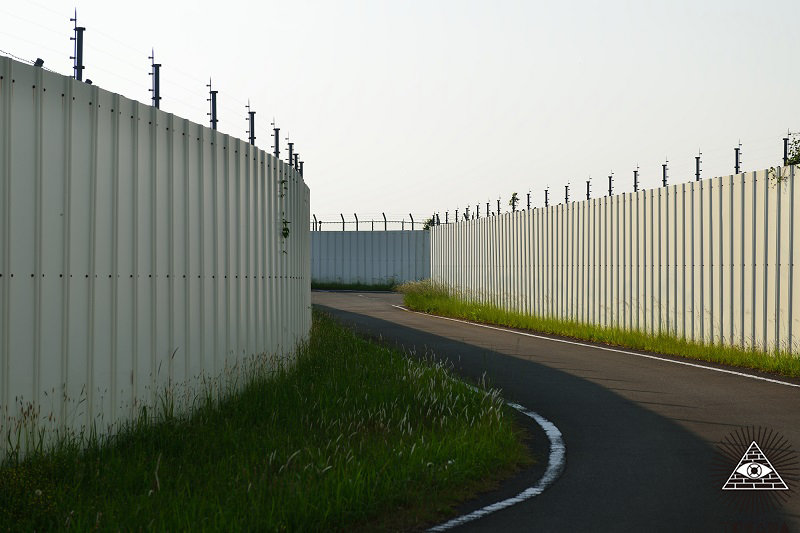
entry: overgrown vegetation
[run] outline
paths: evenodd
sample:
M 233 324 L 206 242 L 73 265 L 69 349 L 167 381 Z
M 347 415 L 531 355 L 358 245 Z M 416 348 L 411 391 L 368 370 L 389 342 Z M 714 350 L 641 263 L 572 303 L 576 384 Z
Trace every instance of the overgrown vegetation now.
M 188 417 L 165 415 L 161 423 L 136 422 L 106 442 L 96 438 L 85 451 L 65 440 L 49 453 L 36 453 L 20 461 L 9 456 L 0 468 L 0 528 L 27 531 L 72 528 L 79 530 L 190 530 L 261 531 L 334 530 L 417 527 L 437 517 L 455 501 L 526 462 L 526 451 L 513 430 L 509 413 L 495 389 L 477 391 L 454 379 L 441 363 L 419 361 L 394 350 L 367 341 L 315 311 L 311 340 L 300 349 L 294 368 L 277 367 L 254 372 L 246 389 L 218 402 L 202 397 Z
M 412 310 L 438 315 L 562 336 L 627 348 L 683 357 L 777 373 L 792 377 L 800 377 L 800 356 L 781 350 L 766 352 L 729 346 L 700 344 L 662 333 L 656 335 L 640 331 L 632 331 L 609 327 L 603 327 L 571 321 L 527 315 L 502 309 L 496 306 L 461 298 L 445 286 L 426 280 L 419 282 L 410 282 L 402 285 L 397 289 L 404 294 L 405 305 Z
M 368 284 L 366 283 L 350 283 L 328 282 L 318 282 L 312 281 L 311 286 L 311 290 L 333 290 L 362 291 L 366 292 L 371 291 L 393 291 L 397 288 L 398 284 L 393 281 L 385 283 Z

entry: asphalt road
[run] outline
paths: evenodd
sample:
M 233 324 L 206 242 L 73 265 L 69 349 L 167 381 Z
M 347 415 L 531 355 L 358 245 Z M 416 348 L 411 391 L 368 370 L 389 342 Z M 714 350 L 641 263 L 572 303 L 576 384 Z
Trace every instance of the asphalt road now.
M 721 491 L 721 486 L 738 463 L 720 464 L 718 444 L 735 431 L 748 433 L 750 426 L 782 435 L 795 451 L 800 451 L 800 388 L 654 359 L 516 334 L 404 311 L 391 306 L 403 303 L 399 294 L 313 292 L 311 302 L 362 332 L 421 352 L 430 351 L 452 362 L 456 372 L 476 382 L 484 372 L 493 385 L 502 389 L 503 396 L 533 410 L 553 422 L 562 432 L 567 452 L 566 468 L 560 478 L 541 495 L 458 528 L 464 531 L 800 531 L 800 485 L 789 478 L 797 477 L 798 464 L 776 468 L 790 486 L 782 503 L 767 510 L 747 510 L 753 502 L 752 493 Z M 542 472 L 541 464 L 493 491 L 464 504 L 461 511 L 465 513 L 513 495 Z M 533 434 L 539 448 L 546 440 L 543 433 Z M 758 374 L 795 384 L 800 381 Z

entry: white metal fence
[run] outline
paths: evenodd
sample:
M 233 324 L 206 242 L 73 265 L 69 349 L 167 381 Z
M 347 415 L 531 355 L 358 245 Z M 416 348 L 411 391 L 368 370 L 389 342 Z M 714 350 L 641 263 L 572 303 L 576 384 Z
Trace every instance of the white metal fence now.
M 800 293 L 795 236 L 800 234 L 800 222 L 795 214 L 800 204 L 800 188 L 795 185 L 796 166 L 740 174 L 520 212 L 433 228 L 431 239 L 432 278 L 462 291 L 462 295 L 527 313 L 652 332 L 662 331 L 694 340 L 764 348 L 779 347 L 796 349 L 800 334 Z
M 311 277 L 314 282 L 325 283 L 349 283 L 380 284 L 423 279 L 430 277 L 430 231 L 424 231 L 316 231 L 311 234 L 312 249 L 311 254 L 312 266 Z
M 100 433 L 138 413 L 141 406 L 153 405 L 160 391 L 185 383 L 194 394 L 201 378 L 213 380 L 257 353 L 290 356 L 297 342 L 307 337 L 310 327 L 309 190 L 297 171 L 245 142 L 90 85 L 0 57 L 0 404 L 3 441 L 28 416 L 49 427 L 78 431 L 94 426 Z

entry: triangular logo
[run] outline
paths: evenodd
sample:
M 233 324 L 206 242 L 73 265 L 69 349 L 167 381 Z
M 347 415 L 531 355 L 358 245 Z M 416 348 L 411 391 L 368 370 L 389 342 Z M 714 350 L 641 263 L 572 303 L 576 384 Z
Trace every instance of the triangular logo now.
M 721 490 L 788 490 L 788 487 L 770 462 L 755 441 L 753 441 Z

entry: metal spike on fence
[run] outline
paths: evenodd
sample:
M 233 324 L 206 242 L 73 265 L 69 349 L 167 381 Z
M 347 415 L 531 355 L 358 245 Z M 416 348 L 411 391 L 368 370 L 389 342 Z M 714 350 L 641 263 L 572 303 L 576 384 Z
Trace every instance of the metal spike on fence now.
M 612 196 L 613 192 L 613 170 L 610 175 L 608 177 L 608 185 L 609 183 L 608 192 L 608 196 Z
M 734 167 L 735 171 L 735 175 L 740 173 L 740 167 L 741 145 L 742 147 L 740 140 L 738 145 L 739 146 L 734 148 L 735 156 L 735 163 Z
M 276 127 L 275 118 L 274 116 L 271 124 L 273 127 L 273 139 L 274 137 L 273 153 L 274 157 L 279 160 L 280 153 L 279 144 L 279 136 L 280 128 Z
M 340 213 L 340 215 L 342 223 L 342 231 L 345 231 L 345 221 L 344 217 L 342 213 Z
M 590 198 L 590 180 L 587 180 L 586 183 L 586 199 L 589 200 Z
M 359 225 L 359 221 L 356 213 L 354 213 L 355 224 L 355 228 L 357 232 L 358 231 Z
M 382 213 L 383 218 L 384 222 L 384 231 L 387 231 L 388 229 L 387 221 L 385 213 Z
M 665 188 L 667 185 L 667 175 L 668 163 L 668 159 L 666 159 L 664 164 L 662 164 L 662 184 Z
M 151 66 L 152 86 L 150 90 L 152 94 L 152 106 L 156 108 L 160 108 L 160 70 L 161 64 L 155 63 L 154 56 L 154 50 L 151 48 L 151 56 L 148 58 L 151 59 Z
M 531 194 L 530 189 L 527 193 L 527 210 L 530 210 L 531 207 L 530 202 Z
M 695 156 L 696 164 L 696 181 L 700 181 L 701 169 L 700 167 L 701 161 L 702 152 L 698 151 L 698 156 Z
M 789 136 L 788 138 L 789 133 L 787 129 L 787 137 L 783 137 L 783 166 L 787 166 L 788 164 L 788 148 Z
M 73 69 L 74 71 L 74 78 L 79 81 L 83 81 L 83 72 L 84 68 L 83 61 L 83 35 L 86 27 L 79 27 L 77 24 L 77 11 L 75 8 L 75 13 L 73 18 L 69 20 L 74 22 L 74 36 L 69 39 L 75 41 L 74 51 L 74 55 L 69 58 L 74 60 L 74 63 Z
M 217 130 L 217 125 L 218 121 L 217 116 L 217 98 L 218 90 L 212 90 L 211 78 L 209 78 L 209 82 L 207 86 L 209 90 L 209 97 L 207 100 L 210 104 L 210 110 L 207 114 L 210 118 L 210 124 L 212 130 Z
M 255 112 L 251 110 L 250 103 L 249 98 L 246 106 L 248 115 L 248 118 L 247 118 L 249 126 L 248 134 L 249 138 L 249 142 L 251 145 L 255 145 L 255 138 L 256 140 L 255 131 L 255 124 L 254 120 Z
M 409 215 L 411 223 L 411 229 L 413 232 L 414 228 L 414 219 L 411 213 L 409 213 Z
M 500 198 L 498 198 L 497 203 L 497 212 L 498 216 L 500 215 L 501 211 L 500 202 Z
M 476 204 L 476 218 L 480 218 L 480 203 Z
M 316 231 L 317 223 L 317 218 L 315 214 L 312 215 L 314 219 L 314 228 Z
M 634 176 L 634 180 L 633 184 L 634 192 L 638 192 L 639 181 L 638 178 L 639 171 L 639 167 L 638 163 L 636 168 L 633 172 Z
M 547 208 L 549 205 L 549 190 L 547 187 L 544 192 L 545 192 L 545 207 Z
M 565 204 L 568 204 L 569 202 L 569 183 L 565 185 Z
M 486 215 L 488 218 L 491 214 L 490 209 L 490 204 L 488 200 L 486 203 Z

